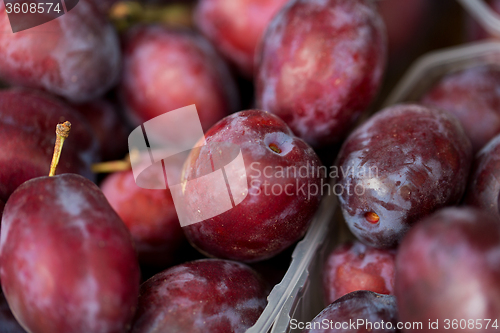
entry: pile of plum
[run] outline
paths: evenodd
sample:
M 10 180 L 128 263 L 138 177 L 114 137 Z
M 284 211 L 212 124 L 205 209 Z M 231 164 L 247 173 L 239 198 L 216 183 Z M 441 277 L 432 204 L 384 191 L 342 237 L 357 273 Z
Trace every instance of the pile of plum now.
M 439 6 L 429 0 L 218 0 L 143 0 L 135 2 L 82 0 L 72 9 L 52 21 L 14 33 L 11 27 L 14 18 L 31 20 L 45 0 L 0 1 L 0 333 L 243 333 L 255 323 L 266 306 L 271 287 L 283 278 L 295 243 L 305 235 L 324 195 L 336 195 L 352 241 L 334 248 L 322 267 L 325 309 L 304 328 L 306 332 L 433 332 L 437 331 L 492 332 L 500 331 L 500 67 L 479 64 L 443 75 L 418 101 L 390 106 L 369 116 L 381 92 L 385 91 L 384 76 L 414 54 L 412 39 L 420 39 L 419 22 Z M 192 151 L 178 168 L 170 172 L 183 187 L 187 206 L 202 214 L 223 193 L 229 193 L 233 208 L 203 221 L 181 227 L 171 191 L 145 189 L 136 185 L 127 138 L 131 130 L 164 113 L 195 104 L 207 144 Z M 216 189 L 192 182 L 220 169 L 226 143 L 241 149 L 248 189 L 239 193 L 229 186 L 234 174 L 223 172 L 226 182 Z M 188 26 L 174 26 L 166 19 L 153 23 L 134 12 L 145 8 L 170 13 L 169 18 L 188 13 Z M 141 180 L 159 189 L 167 180 L 166 173 L 144 172 Z M 343 327 L 342 323 L 357 320 L 391 323 L 381 329 Z M 128 22 L 126 29 L 117 29 L 117 18 Z M 403 325 L 422 321 L 421 327 Z M 439 330 L 432 329 L 430 323 L 438 322 Z M 324 327 L 329 321 L 341 323 Z

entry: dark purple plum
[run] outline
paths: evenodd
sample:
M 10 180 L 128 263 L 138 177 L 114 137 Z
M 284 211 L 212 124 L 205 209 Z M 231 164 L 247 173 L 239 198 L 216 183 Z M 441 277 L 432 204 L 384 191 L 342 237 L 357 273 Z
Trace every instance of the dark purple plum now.
M 0 254 L 0 278 L 3 291 L 12 311 L 21 324 L 31 333 L 123 333 L 129 329 L 136 309 L 139 288 L 140 272 L 136 254 L 129 232 L 97 186 L 81 176 L 70 173 L 56 176 L 35 178 L 24 183 L 11 196 L 6 204 L 1 223 Z
M 476 157 L 474 164 L 464 202 L 468 205 L 477 207 L 486 211 L 500 218 L 500 215 L 500 135 L 498 135 L 480 151 Z
M 478 152 L 487 143 L 495 136 L 500 133 L 500 70 L 493 67 L 485 66 L 478 66 L 455 73 L 452 73 L 444 77 L 433 87 L 427 92 L 421 100 L 421 103 L 445 110 L 456 116 L 460 121 L 467 135 L 471 141 L 474 153 Z
M 345 219 L 351 231 L 365 244 L 380 248 L 395 247 L 413 224 L 421 218 L 444 206 L 457 204 L 461 199 L 465 189 L 472 158 L 471 144 L 459 122 L 455 117 L 443 111 L 414 104 L 401 104 L 382 110 L 354 131 L 344 143 L 337 161 L 338 181 L 334 190 L 339 196 L 341 208 Z
M 74 102 L 85 102 L 99 97 L 112 87 L 117 81 L 121 64 L 121 55 L 117 33 L 109 21 L 102 15 L 93 0 L 80 0 L 72 10 L 56 19 L 33 28 L 13 33 L 4 3 L 0 2 L 0 79 L 10 84 L 46 90 Z M 40 0 L 34 0 L 30 3 L 44 3 Z
M 263 280 L 249 267 L 240 263 L 229 261 L 213 259 L 204 259 L 175 266 L 152 277 L 141 286 L 138 309 L 131 333 L 170 333 L 174 332 L 205 333 L 243 333 L 255 323 L 266 305 L 266 299 L 269 290 Z
M 256 49 L 266 28 L 274 15 L 286 4 L 287 0 L 200 0 L 195 10 L 195 23 L 203 33 L 225 57 L 232 61 L 242 73 L 251 78 L 254 72 L 254 61 Z
M 136 185 L 132 171 L 123 171 L 108 176 L 101 185 L 102 190 L 110 204 L 130 230 L 138 253 L 140 262 L 147 265 L 159 266 L 164 268 L 176 262 L 180 251 L 187 242 L 179 221 L 170 190 L 158 190 L 144 189 Z M 164 183 L 164 176 L 148 173 L 147 177 L 149 182 Z M 146 170 L 143 174 L 149 172 Z
M 326 308 L 313 319 L 312 322 L 306 324 L 304 333 L 367 333 L 371 332 L 384 333 L 389 333 L 400 332 L 397 328 L 398 319 L 395 296 L 377 294 L 370 291 L 355 291 L 340 298 Z M 357 325 L 350 325 L 353 321 Z
M 4 205 L 5 205 L 3 201 L 1 199 L 0 202 L 0 220 L 4 209 Z
M 2 292 L 0 290 L 0 333 L 26 333 L 26 331 L 22 328 L 13 315 L 5 298 Z
M 323 270 L 323 287 L 326 301 L 328 305 L 348 293 L 359 290 L 367 290 L 382 294 L 393 294 L 394 285 L 395 263 L 395 251 L 384 249 L 378 249 L 367 246 L 360 242 L 354 242 L 341 245 L 332 251 L 327 258 L 325 266 Z
M 126 35 L 124 45 L 124 65 L 121 83 L 121 97 L 124 103 L 128 115 L 133 124 L 137 126 L 146 121 L 170 111 L 190 105 L 195 104 L 204 130 L 208 130 L 211 126 L 228 114 L 238 110 L 239 99 L 235 82 L 232 77 L 227 66 L 208 41 L 201 36 L 187 31 L 175 30 L 159 26 L 140 26 L 132 28 Z
M 320 146 L 338 142 L 345 138 L 362 112 L 368 107 L 380 86 L 386 60 L 386 38 L 383 22 L 377 12 L 375 4 L 370 1 L 360 0 L 330 0 L 320 1 L 292 0 L 274 17 L 265 33 L 257 59 L 256 74 L 256 99 L 257 107 L 275 114 L 282 118 L 297 135 L 313 146 Z
M 193 150 L 184 165 L 182 182 L 186 184 L 205 175 L 211 165 L 212 155 L 220 156 L 229 155 L 224 151 L 217 149 L 217 143 L 238 145 L 244 161 L 248 192 L 233 193 L 233 198 L 247 194 L 239 204 L 221 214 L 184 227 L 184 231 L 189 241 L 204 254 L 220 258 L 249 262 L 253 262 L 268 259 L 289 247 L 304 235 L 320 203 L 324 173 L 319 159 L 313 149 L 300 138 L 295 137 L 287 125 L 279 118 L 272 114 L 258 110 L 249 110 L 236 113 L 225 118 L 212 127 L 205 135 L 207 144 L 199 150 Z M 228 191 L 225 187 L 219 191 L 197 184 L 184 188 L 184 195 L 188 206 L 201 210 L 211 209 L 218 198 Z
M 401 322 L 424 322 L 423 328 L 409 330 L 405 332 L 437 332 L 428 327 L 427 323 L 439 320 L 439 329 L 446 329 L 447 321 L 450 328 L 455 320 L 460 332 L 498 332 L 493 324 L 499 325 L 500 312 L 500 221 L 481 211 L 470 208 L 453 208 L 442 209 L 418 223 L 403 240 L 399 248 L 396 261 L 396 277 L 395 290 Z M 488 319 L 492 319 L 487 329 L 486 326 Z
M 6 201 L 10 194 L 20 185 L 29 179 L 49 174 L 49 168 L 54 149 L 54 124 L 67 120 L 72 123 L 72 134 L 76 138 L 67 142 L 65 152 L 59 163 L 59 173 L 78 173 L 94 181 L 95 176 L 90 169 L 91 163 L 98 161 L 98 144 L 90 126 L 83 117 L 67 105 L 45 93 L 15 88 L 0 91 L 0 200 Z

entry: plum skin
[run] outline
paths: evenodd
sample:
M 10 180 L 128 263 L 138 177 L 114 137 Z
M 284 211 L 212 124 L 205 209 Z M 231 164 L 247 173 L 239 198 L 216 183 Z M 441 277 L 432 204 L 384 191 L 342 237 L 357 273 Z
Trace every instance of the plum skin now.
M 168 332 L 213 333 L 242 333 L 255 323 L 266 305 L 266 300 L 269 290 L 265 282 L 249 267 L 240 263 L 216 259 L 203 259 L 175 266 L 154 276 L 143 284 L 140 289 L 139 306 L 131 333 Z
M 422 97 L 421 103 L 450 112 L 458 118 L 464 128 L 465 132 L 471 141 L 474 153 L 478 152 L 482 148 L 494 137 L 500 133 L 500 70 L 487 66 L 477 66 L 455 73 L 448 74 L 444 77 Z
M 256 61 L 256 99 L 257 107 L 275 114 L 282 118 L 296 134 L 311 145 L 316 147 L 337 143 L 345 138 L 362 112 L 369 106 L 379 87 L 385 67 L 387 49 L 385 32 L 382 20 L 376 10 L 375 5 L 363 0 L 338 0 L 316 1 L 292 0 L 273 18 L 264 35 Z
M 54 149 L 55 135 L 54 131 L 57 124 L 64 121 L 70 121 L 72 125 L 71 133 L 74 138 L 65 142 L 65 151 L 62 155 L 58 167 L 58 173 L 77 173 L 86 177 L 91 180 L 95 180 L 95 176 L 90 169 L 91 163 L 98 161 L 98 152 L 99 146 L 91 127 L 81 115 L 66 104 L 48 94 L 32 90 L 17 88 L 13 88 L 0 91 L 0 149 L 2 153 L 0 157 L 0 199 L 6 201 L 13 191 L 24 182 L 32 178 L 48 175 Z
M 180 31 L 169 29 L 159 26 L 138 26 L 131 29 L 125 36 L 123 49 L 124 59 L 123 73 L 120 85 L 120 95 L 130 122 L 136 126 L 155 117 L 176 109 L 195 104 L 204 130 L 208 130 L 211 126 L 228 114 L 237 110 L 239 103 L 239 98 L 235 83 L 227 66 L 208 41 L 201 36 L 187 31 Z
M 344 143 L 338 157 L 337 166 L 340 171 L 337 183 L 343 190 L 339 198 L 343 215 L 351 231 L 365 244 L 380 248 L 388 248 L 396 246 L 407 231 L 417 220 L 444 206 L 457 204 L 461 199 L 465 189 L 472 158 L 472 150 L 470 142 L 457 119 L 446 112 L 414 104 L 403 104 L 393 106 L 379 112 L 352 133 Z M 372 212 L 379 217 L 378 223 L 370 223 L 365 215 Z
M 395 291 L 401 320 L 405 322 L 439 320 L 440 325 L 444 324 L 443 320 L 464 319 L 498 319 L 500 315 L 500 254 L 500 221 L 479 210 L 472 208 L 453 208 L 443 209 L 424 219 L 413 228 L 404 239 L 399 248 L 396 261 L 396 278 Z M 414 332 L 433 332 L 424 325 L 424 330 L 414 330 Z M 477 332 L 478 330 L 468 327 L 461 332 Z M 486 332 L 497 332 L 490 326 L 488 330 L 482 329 Z
M 161 267 L 176 262 L 176 256 L 181 248 L 187 241 L 180 225 L 172 198 L 169 190 L 153 190 L 140 188 L 135 182 L 132 171 L 123 171 L 108 176 L 101 185 L 101 189 L 111 205 L 129 229 L 132 235 L 141 263 Z M 157 181 L 164 182 L 163 175 Z
M 331 304 L 318 314 L 311 322 L 312 328 L 303 330 L 303 333 L 333 333 L 337 332 L 348 333 L 367 333 L 372 332 L 387 333 L 400 332 L 396 327 L 398 320 L 396 301 L 394 296 L 378 294 L 370 291 L 361 290 L 352 292 L 343 296 Z M 361 319 L 364 320 L 364 324 L 356 329 L 335 327 L 335 323 L 345 323 L 356 322 Z M 367 322 L 380 324 L 385 323 L 384 329 L 371 329 L 369 325 L 366 326 Z M 330 328 L 325 328 L 317 324 L 323 324 L 326 319 L 329 324 Z M 386 328 L 390 322 L 392 328 Z
M 490 213 L 494 216 L 500 217 L 500 134 L 489 142 L 477 155 L 474 164 L 473 170 L 471 174 L 465 198 L 465 204 L 482 209 Z
M 323 270 L 323 286 L 326 302 L 328 304 L 333 303 L 336 299 L 356 290 L 367 290 L 381 294 L 392 295 L 394 286 L 395 262 L 395 251 L 369 247 L 360 242 L 352 242 L 342 245 L 332 251 L 327 258 L 325 266 Z
M 118 36 L 110 22 L 102 15 L 92 0 L 80 0 L 77 6 L 65 15 L 39 26 L 23 31 L 13 33 L 6 13 L 4 4 L 0 2 L 0 28 L 2 35 L 0 42 L 0 78 L 8 83 L 32 88 L 43 89 L 77 103 L 90 101 L 101 96 L 117 82 L 121 65 L 121 57 Z
M 254 59 L 257 46 L 267 26 L 272 18 L 288 0 L 200 0 L 195 10 L 195 23 L 202 32 L 214 45 L 223 55 L 234 63 L 242 73 L 248 77 L 252 77 L 254 72 Z
M 301 187 L 307 188 L 313 185 L 320 189 L 324 177 L 323 170 L 318 170 L 321 163 L 314 151 L 302 140 L 294 136 L 286 124 L 276 116 L 260 110 L 249 110 L 236 113 L 223 119 L 211 128 L 205 135 L 207 144 L 218 142 L 227 142 L 240 146 L 245 164 L 248 188 L 248 194 L 242 202 L 226 212 L 207 220 L 183 227 L 188 240 L 199 250 L 209 256 L 246 262 L 253 262 L 270 258 L 287 248 L 304 235 L 320 202 L 321 193 L 303 193 L 297 190 Z M 206 145 L 200 152 L 192 151 L 183 168 L 183 181 L 200 177 L 203 173 L 203 167 L 211 156 L 210 149 Z M 278 166 L 286 168 L 295 166 L 297 170 L 302 166 L 310 170 L 309 177 L 277 177 Z M 192 188 L 185 196 L 192 205 L 207 198 L 207 191 L 202 188 Z M 269 189 L 277 183 L 281 189 L 287 188 L 289 196 L 284 191 L 279 195 L 274 195 Z M 269 147 L 274 141 L 281 150 L 278 154 Z M 264 171 L 265 167 L 270 167 L 271 171 Z M 320 177 L 312 176 L 316 174 L 321 171 Z
M 93 332 L 122 333 L 131 323 L 136 307 L 139 288 L 140 270 L 130 234 L 123 223 L 109 205 L 99 188 L 87 179 L 75 174 L 65 174 L 57 176 L 35 178 L 24 183 L 9 197 L 2 219 L 2 228 L 0 244 L 0 277 L 3 291 L 12 311 L 21 324 L 33 333 Z

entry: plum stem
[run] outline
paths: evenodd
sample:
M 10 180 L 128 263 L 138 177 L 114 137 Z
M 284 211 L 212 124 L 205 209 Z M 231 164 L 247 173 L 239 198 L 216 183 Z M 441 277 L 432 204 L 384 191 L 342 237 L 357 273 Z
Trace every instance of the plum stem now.
M 56 171 L 57 165 L 58 165 L 64 142 L 68 137 L 71 129 L 71 123 L 68 121 L 57 125 L 56 128 L 56 140 L 55 144 L 54 151 L 50 167 L 49 176 L 50 177 L 54 176 Z
M 92 164 L 91 169 L 92 173 L 112 173 L 122 171 L 127 171 L 131 169 L 131 165 L 130 160 L 127 158 L 123 160 L 112 161 Z
M 92 164 L 91 169 L 92 173 L 112 173 L 122 171 L 127 171 L 131 169 L 131 158 L 129 153 L 123 160 L 108 161 L 106 162 L 96 163 Z
M 170 4 L 158 6 L 159 5 L 146 5 L 128 1 L 126 2 L 117 2 L 110 10 L 109 17 L 119 31 L 125 31 L 131 26 L 139 22 L 148 23 L 158 23 L 172 27 L 189 28 L 193 26 L 192 17 L 191 19 L 194 6 L 186 4 Z

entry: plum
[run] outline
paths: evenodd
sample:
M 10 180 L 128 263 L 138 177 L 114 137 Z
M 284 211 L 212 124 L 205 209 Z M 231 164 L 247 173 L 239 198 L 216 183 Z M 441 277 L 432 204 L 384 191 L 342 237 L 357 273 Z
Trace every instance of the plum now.
M 323 286 L 326 302 L 330 304 L 340 297 L 351 292 L 359 290 L 367 290 L 382 294 L 393 294 L 394 285 L 395 263 L 395 251 L 369 247 L 359 242 L 349 242 L 338 247 L 328 255 L 325 266 L 323 270 Z
M 3 201 L 1 199 L 0 202 L 0 219 L 1 221 L 1 217 L 4 209 L 4 205 L 5 205 Z
M 371 332 L 384 333 L 400 332 L 397 328 L 398 322 L 396 303 L 394 296 L 378 294 L 370 291 L 354 291 L 340 298 L 326 308 L 313 319 L 313 321 L 304 325 L 304 333 L 334 333 L 338 332 L 347 333 L 367 333 Z
M 104 99 L 100 99 L 85 103 L 72 106 L 83 115 L 93 129 L 100 146 L 100 159 L 103 161 L 120 159 L 124 157 L 128 150 L 127 144 L 129 131 L 124 121 L 121 117 L 115 105 L 111 102 Z
M 78 139 L 67 141 L 67 151 L 61 158 L 59 169 L 61 173 L 71 172 L 81 174 L 91 180 L 95 180 L 95 175 L 90 172 L 90 164 L 98 160 L 98 144 L 89 125 L 82 116 L 65 104 L 44 93 L 17 88 L 0 91 L 0 152 L 0 200 L 6 201 L 10 194 L 21 184 L 31 178 L 47 175 L 54 147 L 54 132 L 53 125 L 61 121 L 68 120 L 73 123 L 73 134 Z
M 27 333 L 20 325 L 15 318 L 10 310 L 9 306 L 2 292 L 0 290 L 0 333 Z
M 131 333 L 154 333 L 186 332 L 195 333 L 243 333 L 255 323 L 266 305 L 266 298 L 268 294 L 268 287 L 260 277 L 249 267 L 240 263 L 215 259 L 203 259 L 175 266 L 152 277 L 141 286 L 138 309 Z
M 493 325 L 498 323 L 500 316 L 500 221 L 477 209 L 452 207 L 440 210 L 418 223 L 403 240 L 399 248 L 396 260 L 396 275 L 395 292 L 401 321 L 407 322 L 424 322 L 423 328 L 406 330 L 406 332 L 436 332 L 425 323 L 438 321 L 439 329 L 451 329 L 454 321 L 462 332 L 497 332 Z
M 370 104 L 380 86 L 386 60 L 386 38 L 382 20 L 376 10 L 374 2 L 363 0 L 331 0 L 319 1 L 291 0 L 272 20 L 263 38 L 261 50 L 257 58 L 256 81 L 256 99 L 257 107 L 275 114 L 282 118 L 296 134 L 310 144 L 316 147 L 340 142 L 347 135 L 360 115 Z
M 396 246 L 407 231 L 417 220 L 444 206 L 457 204 L 461 199 L 466 187 L 467 179 L 472 159 L 472 151 L 471 144 L 458 120 L 447 112 L 415 104 L 400 104 L 382 110 L 354 131 L 344 143 L 339 154 L 337 163 L 338 177 L 335 193 L 339 195 L 340 205 L 345 219 L 351 231 L 365 244 L 379 248 Z
M 467 135 L 471 141 L 474 152 L 478 151 L 495 136 L 500 133 L 500 70 L 494 68 L 490 66 L 477 66 L 458 72 L 449 74 L 444 77 L 424 95 L 421 101 L 424 104 L 445 110 L 456 116 L 460 121 Z
M 320 202 L 325 171 L 313 149 L 302 140 L 294 136 L 286 124 L 276 116 L 260 110 L 249 110 L 236 113 L 225 118 L 212 127 L 205 135 L 207 144 L 199 150 L 193 150 L 186 161 L 182 174 L 184 197 L 188 206 L 200 210 L 212 208 L 223 193 L 195 182 L 191 187 L 190 181 L 205 175 L 209 166 L 214 155 L 223 159 L 228 152 L 218 148 L 217 143 L 238 145 L 244 160 L 245 174 L 234 177 L 246 177 L 247 192 L 232 193 L 233 199 L 237 204 L 223 213 L 196 223 L 184 226 L 184 231 L 189 241 L 204 254 L 220 258 L 249 262 L 253 262 L 270 258 L 290 246 L 304 235 Z M 239 195 L 245 196 L 240 202 Z M 225 187 L 220 191 L 226 191 Z
M 145 189 L 136 185 L 132 171 L 123 171 L 111 175 L 105 179 L 101 186 L 103 192 L 110 204 L 130 230 L 139 255 L 140 263 L 158 266 L 164 266 L 174 262 L 179 251 L 186 242 L 186 239 L 180 225 L 170 191 Z M 164 183 L 163 174 L 159 175 L 148 173 L 148 181 Z
M 117 82 L 120 67 L 121 57 L 118 36 L 113 27 L 99 11 L 92 0 L 80 0 L 72 10 L 56 19 L 39 26 L 26 30 L 13 33 L 4 3 L 0 3 L 0 30 L 2 34 L 0 41 L 0 78 L 9 84 L 41 89 L 54 93 L 74 102 L 80 102 L 89 101 L 102 95 Z M 32 1 L 37 3 L 42 1 Z
M 201 0 L 196 7 L 194 17 L 195 22 L 202 32 L 226 58 L 230 59 L 238 68 L 238 69 L 248 77 L 252 77 L 254 70 L 254 59 L 257 46 L 265 30 L 272 18 L 285 4 L 288 0 Z
M 35 178 L 24 183 L 13 193 L 6 204 L 1 224 L 0 253 L 0 277 L 3 291 L 12 311 L 21 324 L 31 333 L 89 333 L 121 333 L 128 329 L 136 309 L 139 287 L 140 271 L 131 237 L 127 229 L 97 186 L 83 177 L 73 174 L 64 174 L 59 176 Z
M 498 135 L 479 152 L 475 160 L 473 170 L 471 174 L 465 198 L 465 203 L 469 205 L 482 209 L 496 216 L 500 216 L 500 135 Z
M 126 108 L 127 114 L 134 125 L 139 125 L 146 121 L 170 111 L 189 105 L 195 104 L 204 130 L 208 130 L 211 126 L 228 114 L 237 110 L 239 100 L 235 83 L 226 65 L 210 44 L 202 37 L 191 32 L 174 30 L 158 26 L 138 26 L 128 33 L 125 39 L 123 76 L 121 82 L 121 97 Z

